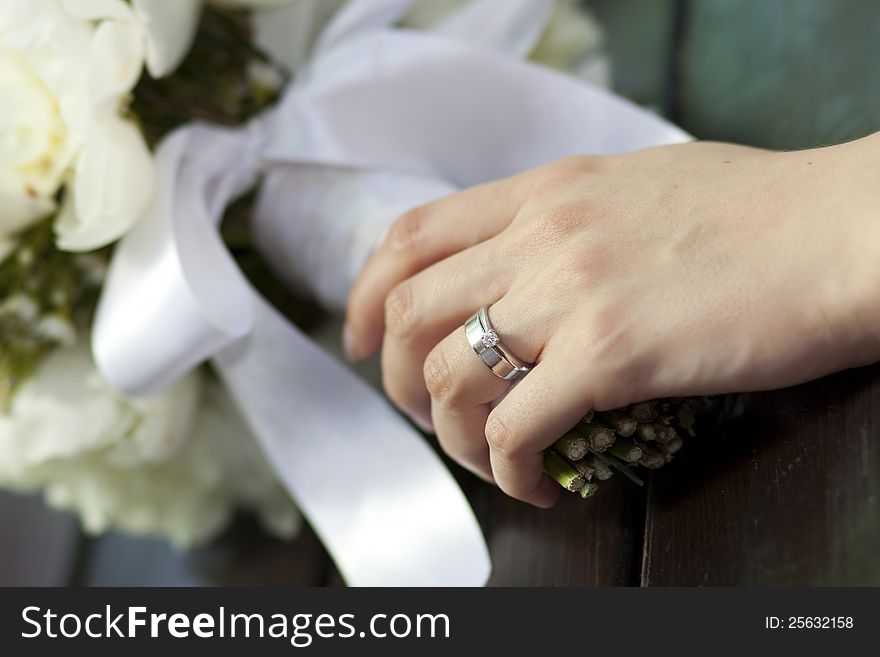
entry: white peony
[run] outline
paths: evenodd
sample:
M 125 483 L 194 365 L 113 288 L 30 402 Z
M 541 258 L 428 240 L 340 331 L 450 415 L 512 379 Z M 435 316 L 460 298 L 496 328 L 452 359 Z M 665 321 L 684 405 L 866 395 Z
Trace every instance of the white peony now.
M 108 244 L 123 235 L 140 217 L 151 198 L 153 187 L 153 168 L 150 153 L 136 125 L 125 116 L 128 97 L 140 77 L 145 61 L 154 75 L 166 74 L 179 62 L 191 41 L 200 4 L 195 0 L 101 0 L 0 0 L 0 97 L 4 98 L 0 115 L 0 236 L 7 235 L 55 211 L 60 188 L 66 186 L 63 208 L 56 224 L 59 247 L 71 250 L 89 250 Z
M 295 536 L 301 520 L 288 495 L 283 491 L 222 387 L 200 372 L 192 373 L 160 396 L 130 400 L 111 390 L 94 369 L 89 351 L 81 346 L 56 350 L 41 365 L 34 377 L 21 388 L 7 414 L 0 416 L 0 486 L 23 492 L 43 491 L 50 505 L 78 513 L 86 530 L 94 534 L 113 528 L 136 534 L 165 536 L 177 546 L 186 547 L 206 543 L 225 527 L 237 508 L 252 509 L 271 532 L 284 537 Z

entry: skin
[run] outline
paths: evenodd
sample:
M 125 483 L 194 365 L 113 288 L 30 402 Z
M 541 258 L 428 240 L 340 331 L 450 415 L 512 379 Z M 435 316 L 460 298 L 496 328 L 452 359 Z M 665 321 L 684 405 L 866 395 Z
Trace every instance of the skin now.
M 475 187 L 415 209 L 400 217 L 357 281 L 350 298 L 344 341 L 351 358 L 365 358 L 381 347 L 384 386 L 390 398 L 420 426 L 433 430 L 449 456 L 516 498 L 541 506 L 553 505 L 560 488 L 542 472 L 542 451 L 590 409 L 604 410 L 651 398 L 772 389 L 792 385 L 880 358 L 880 138 L 873 136 L 838 146 L 795 152 L 774 152 L 721 143 L 695 142 L 612 156 L 568 158 L 510 178 Z M 513 388 L 490 372 L 468 346 L 461 325 L 483 304 L 491 304 L 490 318 L 507 348 L 535 368 Z

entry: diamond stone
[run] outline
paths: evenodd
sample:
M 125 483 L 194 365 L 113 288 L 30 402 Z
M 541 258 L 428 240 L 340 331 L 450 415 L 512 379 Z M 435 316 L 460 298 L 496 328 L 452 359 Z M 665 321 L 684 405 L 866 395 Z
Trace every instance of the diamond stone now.
M 484 347 L 488 349 L 494 347 L 498 344 L 500 340 L 498 334 L 493 330 L 488 330 L 482 337 L 482 342 Z

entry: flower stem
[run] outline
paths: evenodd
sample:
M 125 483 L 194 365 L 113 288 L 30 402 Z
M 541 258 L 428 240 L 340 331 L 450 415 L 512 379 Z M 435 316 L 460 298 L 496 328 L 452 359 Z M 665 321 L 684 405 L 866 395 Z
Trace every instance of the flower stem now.
M 639 461 L 643 454 L 642 449 L 632 441 L 628 440 L 618 440 L 608 449 L 609 453 L 627 463 L 634 463 Z
M 571 461 L 577 461 L 583 458 L 586 454 L 588 450 L 588 443 L 585 437 L 573 431 L 570 431 L 556 441 L 554 445 L 555 449 L 567 459 Z
M 595 456 L 602 460 L 606 465 L 608 467 L 618 471 L 638 486 L 643 486 L 644 484 L 643 480 L 636 475 L 632 467 L 621 461 L 612 455 L 608 454 L 604 454 Z
M 596 452 L 603 452 L 609 448 L 615 441 L 615 435 L 613 429 L 596 419 L 589 423 L 580 422 L 575 429 L 576 432 L 585 437 L 588 443 L 590 450 Z
M 601 419 L 607 423 L 615 432 L 619 436 L 625 438 L 631 437 L 636 431 L 638 427 L 638 423 L 635 419 L 624 412 L 619 410 L 613 410 L 604 412 L 600 414 Z
M 549 450 L 544 454 L 544 468 L 545 472 L 555 479 L 563 488 L 572 492 L 576 492 L 580 491 L 586 482 L 582 475 L 556 452 Z

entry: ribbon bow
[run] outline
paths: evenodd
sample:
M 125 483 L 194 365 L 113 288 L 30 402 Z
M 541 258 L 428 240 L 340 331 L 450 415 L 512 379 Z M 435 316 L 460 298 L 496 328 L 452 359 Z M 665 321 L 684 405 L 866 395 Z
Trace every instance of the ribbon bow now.
M 245 128 L 235 130 L 191 123 L 171 134 L 157 149 L 158 191 L 150 213 L 116 248 L 96 319 L 92 345 L 98 367 L 111 384 L 129 394 L 153 393 L 207 360 L 213 364 L 257 436 L 277 474 L 306 515 L 350 585 L 483 585 L 492 569 L 485 542 L 465 497 L 432 449 L 372 390 L 295 328 L 248 284 L 219 237 L 216 227 L 228 203 L 261 181 L 253 218 L 256 243 L 283 280 L 309 288 L 331 307 L 342 307 L 353 277 L 387 226 L 401 211 L 463 187 L 514 173 L 566 155 L 611 153 L 688 139 L 684 132 L 623 100 L 568 77 L 521 61 L 541 34 L 553 0 L 475 0 L 429 32 L 410 32 L 392 27 L 412 0 L 353 0 L 331 21 L 278 106 Z

